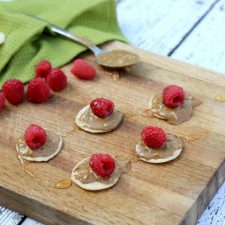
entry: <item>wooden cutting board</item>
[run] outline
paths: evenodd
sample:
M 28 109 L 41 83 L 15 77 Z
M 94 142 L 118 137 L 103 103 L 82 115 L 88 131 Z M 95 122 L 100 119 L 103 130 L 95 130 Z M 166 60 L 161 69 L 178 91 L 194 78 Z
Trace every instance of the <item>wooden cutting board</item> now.
M 214 100 L 216 95 L 225 92 L 225 77 L 207 70 L 191 66 L 169 58 L 145 52 L 118 42 L 113 42 L 104 46 L 109 49 L 114 49 L 118 48 L 133 51 L 141 57 L 142 63 L 131 68 L 129 72 L 121 72 L 120 80 L 113 80 L 111 73 L 96 65 L 92 56 L 88 53 L 81 55 L 94 64 L 97 70 L 97 78 L 91 81 L 78 80 L 70 72 L 71 64 L 64 67 L 69 83 L 67 88 L 59 94 L 53 94 L 48 102 L 39 105 L 26 102 L 17 106 L 8 105 L 5 109 L 0 112 L 0 135 L 1 139 L 0 148 L 0 203 L 21 213 L 47 224 L 57 225 L 86 224 L 115 224 L 190 225 L 195 224 L 197 220 L 225 178 L 225 139 L 224 135 L 225 123 L 225 103 Z M 170 125 L 160 119 L 137 116 L 131 117 L 127 116 L 120 127 L 114 131 L 106 134 L 95 135 L 80 131 L 70 132 L 64 139 L 63 149 L 59 155 L 47 163 L 30 163 L 26 168 L 38 177 L 41 181 L 24 173 L 16 155 L 15 143 L 30 123 L 37 123 L 62 135 L 66 134 L 74 128 L 74 119 L 78 111 L 96 97 L 111 98 L 122 112 L 138 114 L 148 108 L 149 98 L 155 93 L 159 93 L 167 84 L 177 84 L 183 86 L 188 92 L 204 101 L 202 105 L 195 109 L 193 119 L 178 126 Z M 173 132 L 182 136 L 193 135 L 199 137 L 196 141 L 185 142 L 184 150 L 178 159 L 169 163 L 160 165 L 153 165 L 142 162 L 133 163 L 130 171 L 121 177 L 117 185 L 108 190 L 96 192 L 87 192 L 74 185 L 68 189 L 60 190 L 53 187 L 57 181 L 70 177 L 70 172 L 76 163 L 96 152 L 105 152 L 128 159 L 134 154 L 135 145 L 140 138 L 140 130 L 147 125 L 155 125 L 163 128 L 168 132 Z

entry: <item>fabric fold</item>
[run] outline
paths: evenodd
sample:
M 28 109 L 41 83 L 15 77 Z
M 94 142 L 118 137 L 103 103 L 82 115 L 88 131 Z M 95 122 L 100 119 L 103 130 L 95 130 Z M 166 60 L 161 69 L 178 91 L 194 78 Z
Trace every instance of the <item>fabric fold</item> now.
M 51 61 L 54 67 L 59 67 L 67 63 L 80 53 L 86 48 L 78 44 L 51 34 L 46 32 L 47 24 L 31 17 L 27 14 L 31 14 L 47 20 L 65 28 L 81 36 L 87 37 L 96 44 L 104 43 L 104 42 L 115 39 L 125 41 L 125 39 L 118 26 L 116 16 L 116 6 L 114 0 L 64 0 L 63 2 L 60 0 L 49 1 L 43 0 L 16 0 L 12 2 L 0 3 L 0 30 L 6 34 L 6 41 L 4 45 L 0 46 L 0 88 L 4 81 L 10 78 L 18 78 L 25 82 L 33 78 L 35 65 L 42 59 L 46 59 Z

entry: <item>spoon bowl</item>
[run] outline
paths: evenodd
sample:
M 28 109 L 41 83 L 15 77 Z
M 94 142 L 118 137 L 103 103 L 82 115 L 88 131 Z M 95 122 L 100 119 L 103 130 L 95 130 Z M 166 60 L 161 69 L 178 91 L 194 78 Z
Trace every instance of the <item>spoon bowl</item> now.
M 42 21 L 48 24 L 48 29 L 52 34 L 56 34 L 61 36 L 62 37 L 83 45 L 93 52 L 94 56 L 95 54 L 96 62 L 100 65 L 109 68 L 121 68 L 133 65 L 140 61 L 139 57 L 135 54 L 128 51 L 122 50 L 114 50 L 110 51 L 108 50 L 104 50 L 98 47 L 93 43 L 89 40 L 87 38 L 81 37 L 64 29 L 41 18 L 32 15 L 28 15 L 34 18 Z

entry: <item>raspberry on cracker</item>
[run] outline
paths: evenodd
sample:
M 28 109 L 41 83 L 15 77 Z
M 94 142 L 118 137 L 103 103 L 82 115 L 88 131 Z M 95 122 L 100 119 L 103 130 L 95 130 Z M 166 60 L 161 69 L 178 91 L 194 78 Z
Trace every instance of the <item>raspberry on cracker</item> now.
M 35 150 L 39 148 L 46 143 L 47 138 L 47 134 L 44 129 L 40 126 L 35 124 L 31 124 L 26 130 L 25 132 L 24 139 L 28 147 L 32 149 L 33 150 Z
M 161 128 L 154 126 L 147 126 L 142 129 L 141 135 L 142 141 L 136 144 L 136 154 L 137 158 L 145 162 L 157 164 L 160 163 L 164 163 L 175 159 L 181 154 L 183 146 L 183 143 L 181 139 L 174 134 L 170 133 L 166 134 L 164 130 Z
M 149 113 L 155 117 L 167 121 L 167 123 L 174 125 L 180 124 L 191 119 L 194 108 L 200 105 L 201 101 L 189 94 L 185 93 L 184 89 L 182 87 L 175 85 L 170 85 L 164 88 L 162 93 L 156 93 L 155 95 L 151 96 L 151 98 L 149 102 Z
M 175 85 L 170 85 L 165 88 L 164 88 L 162 96 L 164 105 L 168 107 L 169 108 L 176 108 L 180 106 L 184 103 L 185 97 L 185 93 L 182 87 Z
M 123 118 L 123 113 L 119 111 L 115 106 L 114 108 L 114 104 L 111 100 L 103 98 L 98 98 L 91 101 L 92 102 L 88 105 L 87 105 L 79 111 L 76 117 L 75 122 L 77 126 L 86 131 L 92 133 L 103 133 L 111 131 L 117 127 L 118 127 L 121 122 Z
M 104 153 L 95 153 L 97 154 L 93 154 L 90 158 L 86 158 L 80 161 L 74 168 L 71 175 L 71 180 L 77 185 L 82 188 L 86 190 L 92 191 L 96 191 L 106 189 L 111 187 L 116 184 L 119 179 L 121 175 L 122 168 L 121 166 L 114 157 L 108 154 Z
M 104 118 L 110 116 L 113 112 L 114 108 L 114 104 L 111 100 L 103 98 L 98 98 L 96 99 L 92 101 L 91 100 L 90 106 L 92 110 L 93 114 L 100 118 Z
M 23 137 L 18 138 L 18 139 L 16 143 L 16 149 L 21 158 L 24 160 L 36 162 L 44 162 L 48 161 L 56 156 L 60 151 L 62 147 L 62 140 L 61 136 L 56 133 L 55 131 L 47 129 L 45 129 L 40 126 L 36 124 L 30 124 L 27 128 L 23 136 Z
M 113 172 L 115 168 L 115 161 L 113 157 L 107 154 L 99 153 L 97 154 L 93 154 L 90 159 L 89 164 L 92 169 L 98 176 L 105 177 L 110 177 Z
M 23 82 L 17 79 L 10 79 L 3 83 L 2 90 L 5 96 L 5 97 L 11 104 L 16 105 L 22 102 L 23 102 L 24 96 L 24 86 Z
M 148 127 L 144 127 L 141 133 L 141 136 L 143 141 L 148 147 L 153 148 L 159 148 L 164 144 L 166 140 L 166 136 L 165 132 L 161 128 L 153 126 L 146 126 Z

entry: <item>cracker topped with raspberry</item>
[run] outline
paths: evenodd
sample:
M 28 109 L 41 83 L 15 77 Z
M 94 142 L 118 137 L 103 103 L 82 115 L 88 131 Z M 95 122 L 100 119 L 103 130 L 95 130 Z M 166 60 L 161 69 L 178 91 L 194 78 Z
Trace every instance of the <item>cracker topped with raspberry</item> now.
M 76 117 L 75 122 L 77 126 L 86 131 L 92 133 L 101 133 L 108 132 L 116 128 L 121 122 L 123 118 L 123 113 L 119 111 L 114 107 L 114 103 L 111 100 L 103 98 L 98 98 L 93 100 L 90 104 L 81 109 Z
M 175 159 L 181 154 L 183 146 L 182 140 L 175 135 L 170 133 L 171 134 L 166 134 L 164 130 L 158 127 L 152 126 L 146 126 L 148 127 L 144 127 L 141 133 L 141 142 L 136 145 L 136 154 L 139 159 L 146 162 L 151 163 L 164 163 Z
M 26 130 L 24 136 L 18 139 L 17 143 L 16 144 L 16 148 L 19 155 L 25 160 L 30 161 L 34 161 L 38 162 L 47 161 L 51 159 L 57 155 L 60 151 L 62 147 L 62 138 L 57 134 L 53 131 L 45 129 L 40 126 L 35 124 L 31 124 Z
M 119 165 L 114 158 L 114 157 L 108 154 L 100 153 L 95 153 L 97 154 L 93 154 L 90 158 L 86 158 L 79 162 L 74 168 L 71 175 L 71 180 L 80 187 L 86 190 L 93 191 L 101 190 L 109 188 L 116 184 L 119 179 L 121 175 L 121 170 Z
M 158 118 L 165 120 L 170 124 L 176 125 L 189 120 L 191 117 L 194 107 L 199 106 L 200 102 L 191 96 L 186 93 L 185 92 L 183 88 L 176 85 L 169 85 L 163 89 L 163 91 L 162 95 L 156 95 L 151 98 L 149 105 L 149 110 L 152 115 Z

